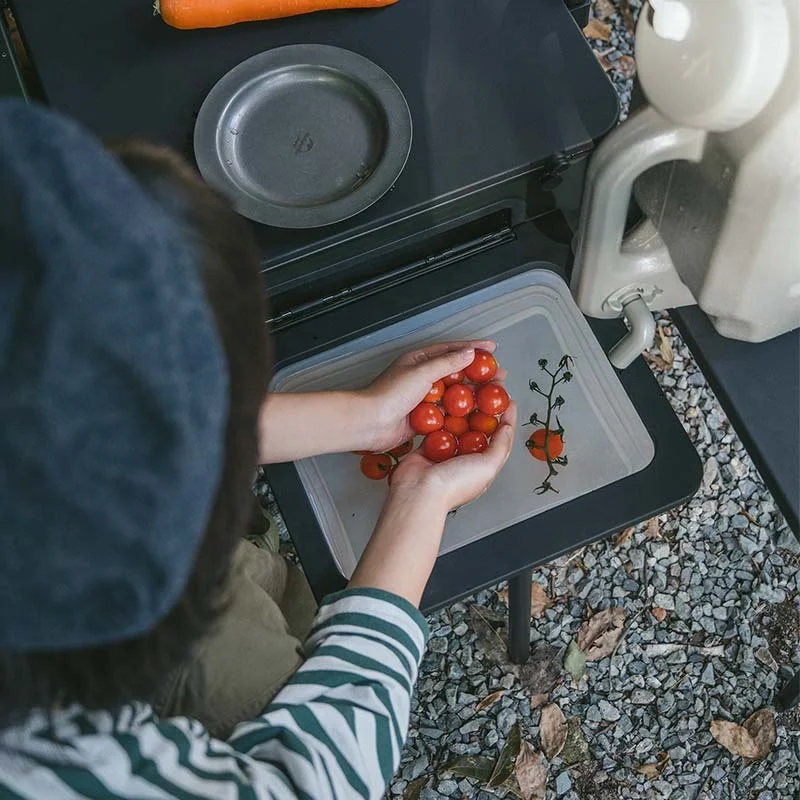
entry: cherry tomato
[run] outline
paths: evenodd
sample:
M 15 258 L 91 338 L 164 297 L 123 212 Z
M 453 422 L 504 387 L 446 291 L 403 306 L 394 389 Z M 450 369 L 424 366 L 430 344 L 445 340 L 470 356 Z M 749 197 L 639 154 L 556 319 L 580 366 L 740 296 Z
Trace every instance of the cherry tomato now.
M 464 370 L 466 379 L 475 383 L 484 383 L 489 381 L 495 376 L 498 366 L 497 361 L 491 353 L 482 349 L 476 349 L 474 360 Z
M 458 443 L 456 438 L 453 434 L 443 430 L 439 430 L 427 435 L 423 441 L 421 449 L 424 456 L 434 462 L 441 462 L 449 459 L 456 455 L 458 451 Z
M 470 387 L 462 384 L 454 384 L 446 389 L 442 400 L 442 404 L 447 414 L 456 417 L 464 417 L 474 409 L 475 405 L 475 397 Z
M 464 379 L 464 371 L 459 371 L 446 376 L 442 380 L 446 388 L 447 387 L 458 384 L 463 383 Z
M 467 418 L 463 417 L 445 416 L 444 425 L 444 430 L 448 431 L 458 437 L 466 433 L 469 429 Z
M 459 455 L 475 453 L 479 453 L 485 450 L 488 446 L 488 439 L 486 435 L 479 431 L 471 430 L 459 437 L 458 442 Z
M 422 402 L 409 414 L 409 422 L 413 430 L 419 434 L 427 434 L 439 430 L 443 427 L 444 419 L 444 414 L 438 406 L 431 403 Z
M 413 448 L 413 440 L 407 440 L 407 441 L 388 451 L 388 454 L 397 458 L 400 458 L 408 454 Z
M 355 454 L 361 456 L 368 455 L 372 454 L 372 451 L 368 451 L 361 450 L 357 451 L 351 451 Z
M 551 459 L 557 458 L 563 451 L 563 441 L 561 435 L 553 431 L 549 431 L 549 436 L 545 428 L 536 429 L 526 443 L 526 446 L 534 458 L 542 461 L 546 461 L 548 457 Z
M 387 453 L 377 454 L 372 453 L 361 457 L 360 468 L 362 473 L 368 478 L 374 480 L 381 480 L 388 477 L 394 469 L 394 463 L 391 457 Z
M 468 418 L 469 430 L 483 432 L 487 437 L 491 437 L 497 429 L 499 422 L 496 417 L 486 414 L 479 410 L 475 410 Z
M 431 389 L 422 402 L 434 403 L 440 401 L 446 388 L 443 380 L 438 380 L 433 384 Z
M 493 416 L 499 415 L 505 412 L 509 406 L 510 400 L 509 396 L 504 387 L 496 383 L 488 383 L 479 388 L 476 395 L 476 402 L 479 410 L 488 415 Z

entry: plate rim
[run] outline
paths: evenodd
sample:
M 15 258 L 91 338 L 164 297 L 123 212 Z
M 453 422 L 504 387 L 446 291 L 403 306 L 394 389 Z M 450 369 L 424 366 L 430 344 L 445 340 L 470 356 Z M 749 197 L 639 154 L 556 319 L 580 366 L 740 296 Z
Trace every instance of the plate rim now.
M 289 229 L 312 229 L 341 222 L 362 212 L 382 198 L 394 185 L 406 166 L 413 142 L 413 121 L 408 103 L 400 87 L 382 67 L 359 53 L 330 45 L 305 43 L 280 46 L 260 52 L 240 62 L 225 73 L 214 85 L 204 99 L 196 118 L 193 135 L 194 156 L 199 170 L 205 180 L 229 198 L 237 212 L 256 222 L 275 227 Z M 340 71 L 355 80 L 373 96 L 386 115 L 388 127 L 387 142 L 383 157 L 371 175 L 352 192 L 331 202 L 308 208 L 294 208 L 255 199 L 248 194 L 233 180 L 223 165 L 218 140 L 221 123 L 233 98 L 252 81 L 277 69 L 300 65 L 326 67 Z

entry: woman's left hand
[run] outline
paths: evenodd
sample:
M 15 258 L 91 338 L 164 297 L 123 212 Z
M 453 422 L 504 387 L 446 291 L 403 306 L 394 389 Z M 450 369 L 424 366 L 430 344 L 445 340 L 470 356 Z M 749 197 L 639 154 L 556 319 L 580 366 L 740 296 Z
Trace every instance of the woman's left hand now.
M 430 346 L 401 356 L 362 393 L 367 403 L 368 414 L 365 423 L 366 441 L 362 449 L 378 452 L 386 451 L 410 439 L 415 435 L 408 421 L 408 415 L 427 395 L 434 382 L 448 375 L 462 370 L 473 361 L 475 349 L 479 348 L 492 352 L 496 349 L 496 342 L 486 340 L 454 342 Z M 502 380 L 505 371 L 499 370 L 497 378 Z

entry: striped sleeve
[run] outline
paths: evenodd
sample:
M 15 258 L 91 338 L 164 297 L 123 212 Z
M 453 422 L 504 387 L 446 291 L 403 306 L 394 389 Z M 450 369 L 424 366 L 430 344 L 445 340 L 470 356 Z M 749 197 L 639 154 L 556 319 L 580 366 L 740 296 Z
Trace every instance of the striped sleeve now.
M 346 797 L 380 798 L 398 765 L 408 726 L 410 699 L 428 633 L 427 626 L 419 611 L 400 597 L 375 589 L 352 589 L 330 596 L 323 601 L 306 645 L 309 658 L 258 719 L 238 725 L 228 743 L 236 750 L 279 771 L 297 797 L 330 800 Z

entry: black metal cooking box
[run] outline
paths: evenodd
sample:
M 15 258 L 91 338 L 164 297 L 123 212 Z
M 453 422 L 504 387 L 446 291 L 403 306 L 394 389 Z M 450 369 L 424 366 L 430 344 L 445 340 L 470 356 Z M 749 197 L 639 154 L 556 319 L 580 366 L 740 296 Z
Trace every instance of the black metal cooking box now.
M 142 0 L 92 0 L 55 4 L 41 0 L 11 0 L 48 102 L 85 123 L 102 137 L 140 136 L 190 153 L 195 115 L 209 90 L 230 68 L 260 51 L 295 43 L 323 43 L 351 50 L 372 60 L 393 77 L 406 97 L 413 119 L 413 141 L 408 161 L 394 188 L 373 206 L 345 222 L 314 230 L 284 230 L 256 225 L 279 367 L 287 365 L 516 273 L 534 260 L 568 278 L 571 240 L 578 215 L 587 159 L 597 141 L 617 122 L 618 100 L 564 0 L 402 0 L 382 10 L 327 13 L 218 30 L 175 31 L 153 17 Z M 619 376 L 655 443 L 656 457 L 645 470 L 439 558 L 422 605 L 428 611 L 499 580 L 512 577 L 512 655 L 519 661 L 527 655 L 530 567 L 674 506 L 692 495 L 701 480 L 698 457 L 642 359 Z M 269 467 L 268 476 L 317 596 L 344 585 L 292 464 Z M 620 337 L 621 322 L 590 322 L 604 347 Z M 586 2 L 576 10 L 585 22 Z

